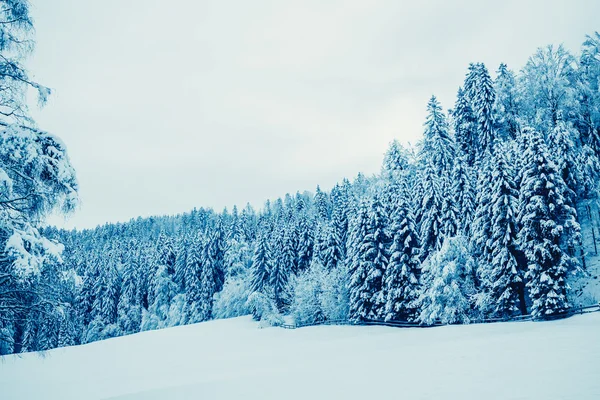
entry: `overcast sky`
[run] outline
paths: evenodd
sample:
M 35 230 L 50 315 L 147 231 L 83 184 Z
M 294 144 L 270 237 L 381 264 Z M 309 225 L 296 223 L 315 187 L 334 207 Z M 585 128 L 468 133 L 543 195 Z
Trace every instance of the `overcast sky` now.
M 415 142 L 421 136 L 426 103 L 431 94 L 437 94 L 445 109 L 451 108 L 469 62 L 482 61 L 494 72 L 501 61 L 518 71 L 537 47 L 558 42 L 577 53 L 585 35 L 599 29 L 600 1 L 513 1 L 489 2 L 479 1 L 319 0 L 287 1 L 243 0 L 187 1 L 115 0 L 93 1 L 67 0 L 31 0 L 38 46 L 28 64 L 35 78 L 56 91 L 46 107 L 33 112 L 41 128 L 59 135 L 67 145 L 80 182 L 81 208 L 67 220 L 51 219 L 61 226 L 82 228 L 142 216 L 179 213 L 202 206 L 220 209 L 249 202 L 258 207 L 267 199 L 321 186 L 327 189 L 344 177 L 352 178 L 360 171 L 370 175 L 378 171 L 388 143 L 396 137 L 403 142 Z

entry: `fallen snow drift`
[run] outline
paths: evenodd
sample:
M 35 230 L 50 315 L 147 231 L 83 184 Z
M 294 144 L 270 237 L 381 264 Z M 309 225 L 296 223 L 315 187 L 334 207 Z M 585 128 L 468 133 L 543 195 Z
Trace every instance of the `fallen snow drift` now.
M 41 356 L 35 353 L 4 357 L 0 365 L 0 396 L 3 400 L 20 399 L 282 399 L 373 399 L 377 398 L 430 399 L 579 399 L 600 399 L 600 312 L 552 322 L 531 322 L 404 329 L 380 327 L 322 326 L 290 330 L 275 328 L 261 329 L 248 317 L 216 321 L 132 335 L 70 348 L 52 350 Z

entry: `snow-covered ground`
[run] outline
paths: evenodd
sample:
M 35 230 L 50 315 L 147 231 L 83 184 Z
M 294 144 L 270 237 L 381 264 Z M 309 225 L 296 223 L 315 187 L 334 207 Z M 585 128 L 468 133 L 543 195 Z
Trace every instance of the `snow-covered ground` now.
M 552 322 L 531 322 L 402 329 L 383 327 L 324 326 L 289 330 L 274 328 L 259 329 L 249 316 L 137 334 L 70 348 L 49 351 L 43 357 L 36 353 L 4 357 L 0 365 L 0 398 L 4 400 L 21 399 L 79 399 L 393 399 L 544 399 L 600 399 L 600 312 Z

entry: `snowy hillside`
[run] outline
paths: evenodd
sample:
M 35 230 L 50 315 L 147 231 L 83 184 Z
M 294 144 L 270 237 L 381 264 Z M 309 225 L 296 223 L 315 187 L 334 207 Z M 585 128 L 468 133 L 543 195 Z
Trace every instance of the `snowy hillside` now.
M 420 329 L 401 329 L 381 327 L 325 326 L 288 330 L 277 328 L 260 329 L 249 317 L 221 320 L 131 335 L 75 347 L 52 350 L 41 356 L 36 353 L 6 356 L 0 364 L 0 384 L 3 400 L 24 399 L 79 399 L 337 399 L 401 398 L 410 399 L 600 399 L 600 340 L 600 312 L 553 322 L 505 323 Z

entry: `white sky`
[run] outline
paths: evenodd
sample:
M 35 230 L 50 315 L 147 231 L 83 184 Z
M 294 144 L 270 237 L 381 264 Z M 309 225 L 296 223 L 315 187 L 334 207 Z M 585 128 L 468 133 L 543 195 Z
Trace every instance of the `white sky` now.
M 377 172 L 388 143 L 394 138 L 414 142 L 421 136 L 426 103 L 432 94 L 438 95 L 445 109 L 451 108 L 469 62 L 482 61 L 494 72 L 501 61 L 518 70 L 538 46 L 561 43 L 577 53 L 585 35 L 599 29 L 600 1 L 486 1 L 312 0 L 297 1 L 235 0 L 115 0 L 93 1 L 69 0 L 31 0 L 38 45 L 28 64 L 35 79 L 56 90 L 47 107 L 33 112 L 41 128 L 59 135 L 67 145 L 80 182 L 81 208 L 67 220 L 51 219 L 59 226 L 85 228 L 106 222 L 125 221 L 133 217 L 177 213 L 204 206 L 220 209 L 250 202 L 259 208 L 266 199 L 315 188 L 318 184 L 327 189 L 344 177 L 352 178 L 360 171 L 369 174 Z

